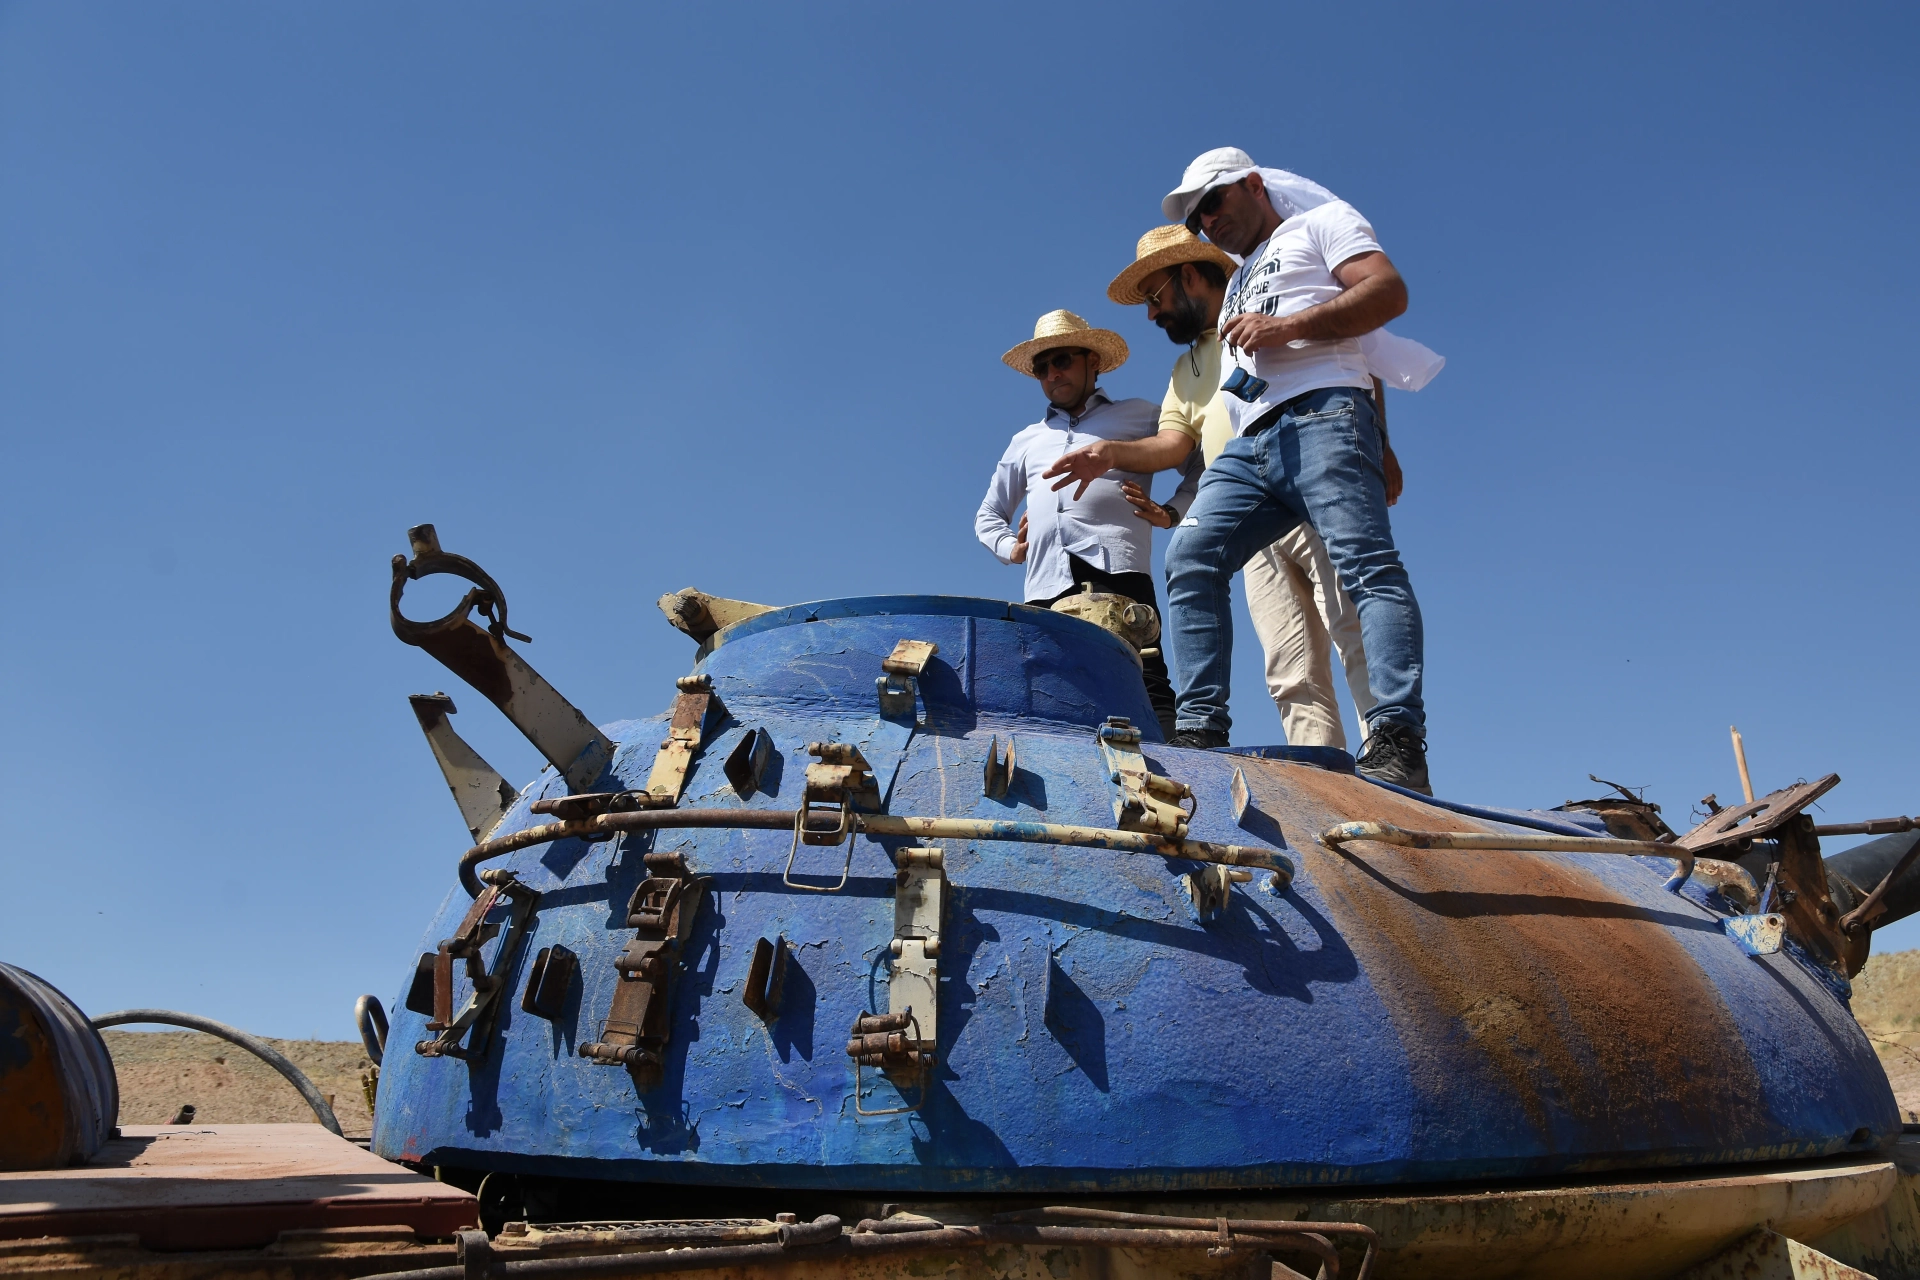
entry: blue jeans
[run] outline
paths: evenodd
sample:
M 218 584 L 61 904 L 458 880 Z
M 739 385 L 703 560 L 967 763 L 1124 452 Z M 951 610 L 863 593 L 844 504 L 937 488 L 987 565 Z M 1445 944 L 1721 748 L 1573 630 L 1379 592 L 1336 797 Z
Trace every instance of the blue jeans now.
M 1424 727 L 1422 622 L 1407 575 L 1392 541 L 1385 494 L 1380 433 L 1371 396 L 1352 387 L 1313 391 L 1291 401 L 1277 423 L 1256 436 L 1231 439 L 1204 473 L 1188 519 L 1174 531 L 1165 559 L 1179 730 L 1227 730 L 1232 634 L 1230 587 L 1232 576 L 1259 550 L 1307 520 L 1320 535 L 1343 585 L 1358 610 L 1375 706 L 1368 718 L 1370 726 L 1388 722 Z

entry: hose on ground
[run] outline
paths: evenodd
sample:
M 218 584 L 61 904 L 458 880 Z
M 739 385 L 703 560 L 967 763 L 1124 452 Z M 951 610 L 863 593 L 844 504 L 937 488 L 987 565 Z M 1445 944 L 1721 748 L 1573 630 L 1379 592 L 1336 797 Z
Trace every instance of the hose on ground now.
M 215 1036 L 244 1049 L 274 1068 L 296 1088 L 311 1108 L 320 1123 L 336 1136 L 344 1136 L 331 1106 L 306 1075 L 291 1061 L 260 1039 L 238 1029 L 208 1018 L 172 1010 L 144 1008 L 117 1011 L 91 1018 L 92 1025 L 97 1029 L 129 1024 L 152 1024 L 176 1026 Z

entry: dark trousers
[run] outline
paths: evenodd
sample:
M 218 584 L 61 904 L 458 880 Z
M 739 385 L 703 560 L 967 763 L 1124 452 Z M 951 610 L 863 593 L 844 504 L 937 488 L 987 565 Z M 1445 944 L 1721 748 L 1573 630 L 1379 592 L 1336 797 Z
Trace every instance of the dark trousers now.
M 1096 592 L 1119 595 L 1159 611 L 1151 575 L 1145 572 L 1112 573 L 1092 565 L 1076 556 L 1068 555 L 1076 588 L 1047 600 L 1027 602 L 1037 607 L 1049 607 L 1057 601 L 1084 589 L 1090 583 Z M 1143 678 L 1148 697 L 1164 735 L 1170 740 L 1175 730 L 1176 699 L 1163 653 L 1156 645 L 1152 651 L 1142 654 Z

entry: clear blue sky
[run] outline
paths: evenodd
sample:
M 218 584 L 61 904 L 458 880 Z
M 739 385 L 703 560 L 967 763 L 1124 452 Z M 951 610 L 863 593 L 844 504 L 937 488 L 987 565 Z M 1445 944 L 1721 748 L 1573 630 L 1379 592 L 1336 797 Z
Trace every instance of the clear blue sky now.
M 354 996 L 394 997 L 466 839 L 404 698 L 447 687 L 463 733 L 518 784 L 538 759 L 487 704 L 387 630 L 387 560 L 424 519 L 503 582 L 533 662 L 597 721 L 659 712 L 692 654 L 652 601 L 683 585 L 771 603 L 895 590 L 1017 596 L 1020 580 L 973 542 L 970 519 L 1004 440 L 1043 408 L 1034 385 L 997 361 L 1044 310 L 1066 306 L 1127 335 L 1136 354 L 1109 389 L 1158 398 L 1175 349 L 1103 291 L 1192 155 L 1225 144 L 1315 178 L 1366 212 L 1412 289 L 1400 330 L 1449 357 L 1435 384 L 1390 406 L 1408 486 L 1394 525 L 1427 619 L 1432 775 L 1443 795 L 1527 807 L 1595 793 L 1587 773 L 1645 786 L 1679 824 L 1702 794 L 1737 795 L 1726 726 L 1740 724 L 1762 789 L 1837 770 L 1828 820 L 1916 812 L 1914 432 L 1917 13 L 1911 6 L 1619 5 L 747 6 L 37 3 L 0 5 L 0 785 L 1 957 L 43 973 L 90 1010 L 159 1003 L 277 1034 L 348 1037 Z M 1235 679 L 1236 741 L 1280 739 L 1245 629 Z M 1920 945 L 1914 921 L 1880 943 Z

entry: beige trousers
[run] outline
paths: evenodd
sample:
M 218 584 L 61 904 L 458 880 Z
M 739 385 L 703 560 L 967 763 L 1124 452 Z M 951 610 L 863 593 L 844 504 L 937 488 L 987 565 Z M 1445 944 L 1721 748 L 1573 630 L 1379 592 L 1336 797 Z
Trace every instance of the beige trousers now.
M 1289 745 L 1347 747 L 1334 688 L 1329 646 L 1337 650 L 1364 735 L 1366 714 L 1373 706 L 1358 613 L 1340 584 L 1320 537 L 1305 523 L 1254 556 L 1244 567 L 1249 612 L 1266 657 L 1266 679 Z

